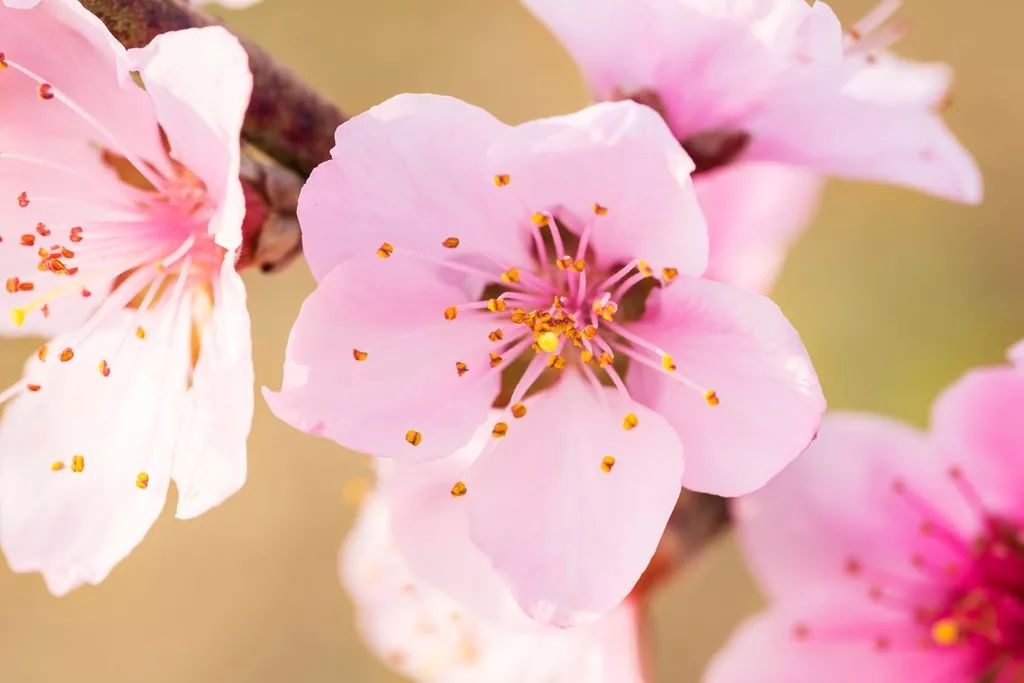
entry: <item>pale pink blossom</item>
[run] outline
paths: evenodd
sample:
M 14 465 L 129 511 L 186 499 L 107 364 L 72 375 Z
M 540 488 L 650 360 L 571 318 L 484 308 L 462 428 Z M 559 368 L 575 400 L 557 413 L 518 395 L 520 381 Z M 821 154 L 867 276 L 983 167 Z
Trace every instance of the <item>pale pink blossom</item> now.
M 265 392 L 276 415 L 305 431 L 328 437 L 350 448 L 409 463 L 449 457 L 482 428 L 494 436 L 463 477 L 436 486 L 433 493 L 464 510 L 472 542 L 488 556 L 527 613 L 540 620 L 568 626 L 592 619 L 622 602 L 650 560 L 682 485 L 735 496 L 758 488 L 803 450 L 817 429 L 824 403 L 815 373 L 796 331 L 768 299 L 699 277 L 707 265 L 707 235 L 688 174 L 694 167 L 656 113 L 632 102 L 600 104 L 573 115 L 508 127 L 481 110 L 449 97 L 407 95 L 394 98 L 340 127 L 332 160 L 317 169 L 303 191 L 299 211 L 307 257 L 319 287 L 305 302 L 290 338 L 281 393 Z M 508 383 L 502 419 L 489 419 L 504 378 Z
M 930 434 L 877 416 L 843 415 L 826 418 L 821 436 L 804 455 L 763 490 L 737 502 L 737 517 L 751 563 L 773 603 L 768 610 L 745 625 L 711 666 L 708 683 L 800 683 L 872 681 L 986 681 L 1010 683 L 1024 674 L 1024 371 L 1010 366 L 975 369 L 944 393 L 934 405 Z
M 243 284 L 234 267 L 245 205 L 239 178 L 239 132 L 252 85 L 246 55 L 236 39 L 219 27 L 164 34 L 141 50 L 124 50 L 99 20 L 74 0 L 4 0 L 0 8 L 0 96 L 5 106 L 0 131 L 0 271 L 6 280 L 8 311 L 2 332 L 52 337 L 27 363 L 23 379 L 2 395 L 8 402 L 0 429 L 0 543 L 14 571 L 40 571 L 54 594 L 99 581 L 143 538 L 163 507 L 171 478 L 179 490 L 177 517 L 196 517 L 240 488 L 246 475 L 245 444 L 253 409 L 250 331 Z
M 341 577 L 355 603 L 357 623 L 365 642 L 390 668 L 420 683 L 643 683 L 638 642 L 638 608 L 630 600 L 597 622 L 575 629 L 565 630 L 539 624 L 521 614 L 507 591 L 496 595 L 492 608 L 502 614 L 486 618 L 423 579 L 409 566 L 392 536 L 391 517 L 386 501 L 377 494 L 367 499 L 340 556 Z M 476 566 L 486 567 L 482 557 Z

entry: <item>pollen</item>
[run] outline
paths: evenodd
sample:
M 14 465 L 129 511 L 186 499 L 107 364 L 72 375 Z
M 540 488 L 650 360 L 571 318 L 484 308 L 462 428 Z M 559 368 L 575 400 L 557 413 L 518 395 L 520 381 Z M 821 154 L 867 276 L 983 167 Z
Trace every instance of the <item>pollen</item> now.
M 560 370 L 564 368 L 566 364 L 565 358 L 560 355 L 556 354 L 552 354 L 548 359 L 547 364 L 548 367 L 558 370 Z
M 593 211 L 596 215 L 601 216 L 605 216 L 608 212 L 608 208 L 598 203 L 593 203 Z
M 354 348 L 352 351 L 353 358 L 357 361 L 363 361 L 367 359 L 368 353 L 364 351 Z
M 141 340 L 145 339 L 146 335 L 146 332 L 144 328 L 138 325 L 135 332 L 137 338 Z
M 79 454 L 72 457 L 71 464 L 71 468 L 73 472 L 80 473 L 84 471 L 85 463 L 84 456 Z
M 420 445 L 422 438 L 422 434 L 415 430 L 408 430 L 405 436 L 405 440 L 410 444 L 414 446 Z
M 503 422 L 499 422 L 494 425 L 492 432 L 492 436 L 495 438 L 501 438 L 505 436 L 508 432 L 508 427 L 507 423 Z
M 148 488 L 149 482 L 149 474 L 145 472 L 141 472 L 137 474 L 135 485 L 140 489 L 144 489 Z
M 937 621 L 932 625 L 931 632 L 931 637 L 934 643 L 943 647 L 949 647 L 957 644 L 960 638 L 960 628 L 953 618 L 947 617 Z
M 617 460 L 611 455 L 607 455 L 602 458 L 601 467 L 602 471 L 606 473 L 610 473 L 614 467 Z
M 554 352 L 558 346 L 559 337 L 555 332 L 547 331 L 539 335 L 537 342 L 542 350 L 548 353 Z
M 492 331 L 488 334 L 488 337 L 491 342 L 498 342 L 504 339 L 504 332 L 499 328 Z
M 11 314 L 12 320 L 15 326 L 20 327 L 24 324 L 25 319 L 26 315 L 26 309 L 22 308 L 14 308 Z
M 377 256 L 383 259 L 388 259 L 392 254 L 395 248 L 389 242 L 383 242 L 376 252 Z
M 67 347 L 60 353 L 59 358 L 61 362 L 68 362 L 74 358 L 74 352 L 71 347 Z
M 458 360 L 455 364 L 456 369 L 459 377 L 463 376 L 469 369 L 466 363 Z
M 61 461 L 57 460 L 59 461 L 54 461 L 51 465 L 51 471 L 55 472 L 63 470 L 65 468 L 65 464 Z
M 622 424 L 624 429 L 628 431 L 632 430 L 638 426 L 638 419 L 637 415 L 633 413 L 628 413 L 625 417 Z
M 455 320 L 458 314 L 458 309 L 454 306 L 450 306 L 445 309 L 444 314 L 445 319 L 450 321 Z
M 465 496 L 468 490 L 466 484 L 461 481 L 457 481 L 452 487 L 450 492 L 453 497 L 460 497 Z
M 41 390 L 41 385 L 37 384 L 27 384 L 26 387 L 28 391 L 33 392 L 37 392 Z
M 518 283 L 520 280 L 520 271 L 516 268 L 513 267 L 502 273 L 501 278 L 502 281 L 508 283 Z
M 670 267 L 662 268 L 662 277 L 665 283 L 668 284 L 675 280 L 678 277 L 679 273 L 678 269 Z
M 490 368 L 496 368 L 502 364 L 503 360 L 502 356 L 495 352 L 489 352 L 490 362 Z
M 38 87 L 38 95 L 40 99 L 45 101 L 50 100 L 54 98 L 54 94 L 52 86 L 48 83 L 41 83 Z
M 534 225 L 539 228 L 548 226 L 549 220 L 547 215 L 543 213 L 538 212 L 531 215 L 531 220 Z
M 98 369 L 100 373 L 104 377 L 108 377 L 110 374 L 110 366 L 106 360 L 101 360 L 98 365 Z
M 516 419 L 520 419 L 524 417 L 527 413 L 527 407 L 522 403 L 520 402 L 515 404 L 511 408 L 511 413 Z
M 670 372 L 674 372 L 677 368 L 671 355 L 666 354 L 662 358 L 662 365 L 664 369 Z
M 715 390 L 707 390 L 704 395 L 704 398 L 707 404 L 712 407 L 720 405 L 720 400 Z
M 487 305 L 488 310 L 492 312 L 502 312 L 506 310 L 507 306 L 506 302 L 502 299 L 493 298 L 488 300 Z
M 458 247 L 460 243 L 459 238 L 452 236 L 454 237 L 449 237 L 442 242 L 442 246 L 448 249 L 454 249 Z
M 504 187 L 509 185 L 511 181 L 510 175 L 506 174 L 498 174 L 494 176 L 494 184 L 498 187 Z

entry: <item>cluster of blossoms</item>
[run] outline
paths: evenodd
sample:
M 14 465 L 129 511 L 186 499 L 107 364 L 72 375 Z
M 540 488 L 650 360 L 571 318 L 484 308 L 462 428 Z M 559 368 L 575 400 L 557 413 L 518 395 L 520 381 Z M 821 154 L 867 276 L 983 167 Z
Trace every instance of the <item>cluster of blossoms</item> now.
M 970 204 L 981 200 L 980 172 L 939 117 L 951 80 L 947 66 L 902 61 L 887 50 L 903 33 L 887 0 L 845 33 L 828 5 L 800 0 L 523 0 L 573 53 L 599 102 L 577 113 L 510 126 L 471 104 L 436 95 L 399 95 L 340 126 L 331 158 L 311 174 L 297 206 L 306 257 L 317 283 L 291 330 L 282 388 L 263 394 L 277 416 L 301 430 L 378 457 L 378 484 L 342 554 L 342 578 L 353 594 L 368 643 L 394 668 L 421 681 L 640 683 L 647 680 L 639 635 L 644 605 L 637 584 L 655 554 L 682 488 L 741 499 L 736 512 L 755 567 L 777 604 L 741 632 L 708 673 L 711 681 L 817 681 L 841 668 L 870 679 L 1015 680 L 1024 675 L 1024 523 L 1009 481 L 1024 435 L 1006 416 L 1024 408 L 1024 376 L 1016 366 L 974 372 L 940 401 L 930 438 L 876 418 L 831 416 L 816 444 L 826 400 L 797 331 L 763 292 L 770 288 L 790 243 L 812 217 L 825 175 L 891 182 Z M 101 580 L 140 541 L 161 510 L 172 478 L 179 490 L 178 517 L 195 517 L 240 488 L 253 406 L 250 326 L 237 265 L 246 203 L 239 177 L 239 135 L 252 84 L 244 49 L 219 27 L 167 33 L 143 49 L 125 50 L 77 0 L 0 0 L 0 89 L 7 109 L 0 130 L 0 254 L 11 316 L 2 331 L 49 337 L 10 390 L 0 429 L 0 544 L 14 570 L 41 572 L 55 594 Z

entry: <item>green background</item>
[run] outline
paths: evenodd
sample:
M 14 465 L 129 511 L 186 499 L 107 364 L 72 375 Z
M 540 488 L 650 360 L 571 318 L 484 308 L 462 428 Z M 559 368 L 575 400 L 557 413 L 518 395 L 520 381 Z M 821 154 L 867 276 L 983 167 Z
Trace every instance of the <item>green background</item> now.
M 1023 135 L 1024 93 L 1021 88 L 1023 4 L 1016 1 L 908 0 L 901 15 L 913 28 L 899 50 L 909 56 L 951 61 L 959 75 L 948 120 L 982 164 L 988 197 L 981 208 L 961 207 L 900 189 L 839 181 L 830 183 L 820 216 L 793 252 L 774 295 L 804 336 L 833 408 L 886 412 L 924 425 L 934 395 L 971 365 L 998 362 L 1011 342 L 1024 335 Z M 344 482 L 367 474 L 365 459 L 277 423 L 260 400 L 250 444 L 250 482 L 240 494 L 196 521 L 175 521 L 169 508 L 142 545 L 98 588 L 86 587 L 61 600 L 49 596 L 38 576 L 16 576 L 0 568 L 0 681 L 160 682 L 397 681 L 363 649 L 353 629 L 349 602 L 336 581 L 336 553 L 354 512 L 342 494 Z M 261 43 L 352 114 L 402 91 L 447 93 L 483 106 L 509 122 L 571 111 L 586 104 L 586 90 L 561 46 L 513 0 L 269 0 L 248 11 L 223 14 L 232 27 Z M 742 618 L 760 607 L 761 601 L 731 540 L 718 547 L 662 593 L 654 606 L 658 683 L 695 681 L 710 656 Z M 253 318 L 258 383 L 277 386 L 287 331 L 312 282 L 302 264 L 277 277 L 247 274 Z M 6 342 L 0 355 L 0 373 L 11 383 L 35 343 Z M 869 2 L 836 0 L 835 7 L 847 23 L 868 8 Z

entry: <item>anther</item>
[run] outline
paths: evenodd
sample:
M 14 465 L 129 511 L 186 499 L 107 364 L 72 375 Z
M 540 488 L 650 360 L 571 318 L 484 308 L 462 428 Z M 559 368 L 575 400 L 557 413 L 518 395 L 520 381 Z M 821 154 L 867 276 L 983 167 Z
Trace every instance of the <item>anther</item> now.
M 54 461 L 51 465 L 51 471 L 55 472 L 63 470 L 65 466 L 62 461 Z
M 60 354 L 59 358 L 61 362 L 68 362 L 74 358 L 74 350 L 70 347 L 66 347 Z
M 548 359 L 547 366 L 554 369 L 559 370 L 564 368 L 566 364 L 565 358 L 560 355 L 556 354 L 552 354 Z
M 353 348 L 352 354 L 354 359 L 357 361 L 363 361 L 367 359 L 368 353 L 355 348 Z
M 494 176 L 494 182 L 497 187 L 504 187 L 509 185 L 511 181 L 510 175 L 506 174 L 499 174 Z
M 665 284 L 669 284 L 677 278 L 679 274 L 678 268 L 667 267 L 662 269 L 662 278 Z
M 614 357 L 610 354 L 606 352 L 602 352 L 599 358 L 599 367 L 605 367 L 612 364 L 614 361 Z
M 35 235 L 29 234 L 24 234 L 20 236 L 20 241 L 23 246 L 28 246 L 30 247 L 35 245 Z
M 503 360 L 501 355 L 495 352 L 489 352 L 490 362 L 490 368 L 496 368 L 502 364 Z
M 581 272 L 586 269 L 586 264 L 584 260 L 580 259 L 581 260 L 576 260 L 573 264 L 573 269 L 577 272 Z
M 517 307 L 512 311 L 511 318 L 512 322 L 516 324 L 522 324 L 526 321 L 527 317 L 527 313 L 525 309 Z
M 76 243 L 81 242 L 83 238 L 82 236 L 83 228 L 78 226 L 71 228 L 69 237 L 70 241 Z
M 461 481 L 457 481 L 452 487 L 450 492 L 453 497 L 460 497 L 465 496 L 468 490 L 465 483 Z
M 601 465 L 601 469 L 606 473 L 610 473 L 615 465 L 616 460 L 612 455 L 607 455 L 602 458 Z
M 20 208 L 25 208 L 29 206 L 30 202 L 27 192 L 22 191 L 18 196 L 17 201 Z
M 515 404 L 511 408 L 511 413 L 516 419 L 520 419 L 524 417 L 527 413 L 527 407 L 522 403 L 520 402 Z
M 448 249 L 454 249 L 458 247 L 461 241 L 456 237 L 449 237 L 442 242 L 442 246 Z
M 51 230 L 44 224 L 41 222 L 37 224 L 36 229 L 37 233 L 41 236 L 46 237 L 51 235 Z
M 488 300 L 487 305 L 488 310 L 492 312 L 502 312 L 506 310 L 507 306 L 506 302 L 502 299 L 493 298 Z
M 708 389 L 704 394 L 704 398 L 707 405 L 714 407 L 720 405 L 720 400 L 716 392 L 716 391 Z
M 540 212 L 532 214 L 531 219 L 532 223 L 538 228 L 547 226 L 549 222 L 548 216 L 545 214 Z
M 144 328 L 138 325 L 135 332 L 137 339 L 144 340 L 146 336 L 146 332 Z
M 555 332 L 548 331 L 539 335 L 537 342 L 541 349 L 546 352 L 551 353 L 557 349 L 559 337 Z
M 27 384 L 26 387 L 28 391 L 33 392 L 37 392 L 41 390 L 41 385 L 37 384 Z
M 100 373 L 103 377 L 108 377 L 110 374 L 110 366 L 106 360 L 101 360 L 98 365 L 98 369 Z
M 608 208 L 600 204 L 595 202 L 593 205 L 593 211 L 596 215 L 603 216 L 608 213 Z
M 454 306 L 450 306 L 445 309 L 444 314 L 445 319 L 450 321 L 456 319 L 458 312 L 458 308 Z
M 144 472 L 140 472 L 137 476 L 135 484 L 140 489 L 147 489 L 149 482 L 149 477 L 148 473 Z
M 23 325 L 26 317 L 26 310 L 23 308 L 14 308 L 12 311 L 12 320 L 15 326 L 20 327 Z
M 388 259 L 392 254 L 395 248 L 389 242 L 383 242 L 376 252 L 377 256 L 383 259 Z
M 30 282 L 20 282 L 18 288 L 18 290 L 22 292 L 33 291 L 34 289 L 34 283 Z
M 572 257 L 565 255 L 558 259 L 556 263 L 557 267 L 561 270 L 565 270 L 573 268 L 574 263 Z
M 5 54 L 2 52 L 0 52 L 0 70 L 8 68 L 8 65 L 5 58 Z
M 499 328 L 492 331 L 488 334 L 488 337 L 491 342 L 498 342 L 504 339 L 504 332 Z
M 502 281 L 508 283 L 518 283 L 520 280 L 520 271 L 516 268 L 513 267 L 502 273 L 501 278 Z
M 405 440 L 410 444 L 414 446 L 420 445 L 422 438 L 422 434 L 415 430 L 408 430 L 405 436 Z
M 459 377 L 463 376 L 467 372 L 469 368 L 468 368 L 467 364 L 461 361 L 457 361 L 455 364 L 456 369 Z
M 45 362 L 48 352 L 48 346 L 44 345 L 39 348 L 37 352 L 37 356 L 40 362 Z
M 622 424 L 624 429 L 628 431 L 633 429 L 638 426 L 638 419 L 637 415 L 633 413 L 628 413 L 625 417 Z
M 647 262 L 643 260 L 639 260 L 637 264 L 638 270 L 640 273 L 647 277 L 653 277 L 654 274 L 652 269 Z
M 666 354 L 662 358 L 662 365 L 664 369 L 670 372 L 674 372 L 677 368 L 671 355 Z
M 499 422 L 494 425 L 492 432 L 492 436 L 495 438 L 501 438 L 505 436 L 508 432 L 508 427 L 507 423 L 503 422 Z
M 38 95 L 40 99 L 45 101 L 53 99 L 54 95 L 52 87 L 49 83 L 41 83 L 38 87 Z
M 960 638 L 960 628 L 954 619 L 949 617 L 938 620 L 931 626 L 931 637 L 933 642 L 938 645 L 944 647 L 949 647 L 957 644 Z
M 79 473 L 84 470 L 85 464 L 84 456 L 80 455 L 73 455 L 71 463 L 71 468 L 73 472 Z
M 580 355 L 581 360 L 585 365 L 590 365 L 594 363 L 594 355 L 591 351 L 583 350 Z
M 11 277 L 6 280 L 6 289 L 8 293 L 15 293 L 19 291 L 20 281 L 18 277 Z
M 591 340 L 596 337 L 598 332 L 597 328 L 592 325 L 588 325 L 583 331 L 583 335 L 588 339 Z

